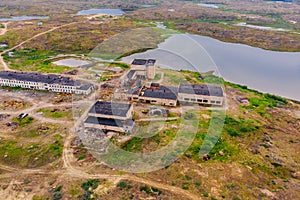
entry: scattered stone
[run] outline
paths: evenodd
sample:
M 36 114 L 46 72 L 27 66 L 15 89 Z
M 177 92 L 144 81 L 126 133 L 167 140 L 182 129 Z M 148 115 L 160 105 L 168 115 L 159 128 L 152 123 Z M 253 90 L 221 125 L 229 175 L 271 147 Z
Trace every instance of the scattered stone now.
M 207 154 L 203 156 L 203 160 L 206 161 L 210 160 L 212 158 Z
M 9 122 L 5 124 L 8 128 L 9 127 L 15 128 L 19 126 L 20 125 L 16 122 Z
M 249 151 L 254 154 L 259 154 L 260 153 L 259 150 L 258 151 L 260 145 L 256 143 L 256 145 L 255 143 L 252 147 L 248 148 Z
M 2 185 L 2 189 L 4 190 L 8 188 L 9 185 L 5 184 L 6 185 Z
M 11 116 L 8 114 L 0 114 L 0 121 L 4 120 L 9 117 Z
M 300 171 L 297 172 L 293 173 L 292 172 L 292 177 L 299 179 L 300 179 Z
M 219 155 L 222 156 L 224 156 L 224 152 L 223 151 L 219 151 Z
M 268 197 L 275 197 L 275 194 L 267 189 L 261 189 L 260 191 L 265 195 Z
M 171 128 L 176 129 L 179 127 L 175 125 L 172 125 Z
M 32 189 L 30 188 L 25 189 L 26 192 L 32 192 Z

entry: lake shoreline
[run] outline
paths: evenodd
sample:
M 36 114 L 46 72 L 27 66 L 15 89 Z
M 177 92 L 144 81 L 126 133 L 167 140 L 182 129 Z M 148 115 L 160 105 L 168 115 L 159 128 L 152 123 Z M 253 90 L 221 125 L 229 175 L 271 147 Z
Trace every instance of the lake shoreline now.
M 224 42 L 210 37 L 191 34 L 178 34 L 167 39 L 165 42 L 161 43 L 157 49 L 147 51 L 143 53 L 138 53 L 121 59 L 129 62 L 133 58 L 145 58 L 149 57 L 157 59 L 160 67 L 173 69 L 178 71 L 182 70 L 199 71 L 204 72 L 213 70 L 218 72 L 217 75 L 221 76 L 226 81 L 240 85 L 245 85 L 249 88 L 263 92 L 280 96 L 300 102 L 300 95 L 295 93 L 300 82 L 298 75 L 300 75 L 300 52 L 292 52 L 270 51 L 261 48 L 243 44 Z M 186 43 L 191 38 L 194 44 L 194 50 L 199 52 L 198 55 L 189 50 L 184 51 Z M 176 60 L 179 54 L 182 57 L 186 57 L 185 61 L 180 65 L 180 61 Z M 175 51 L 178 55 L 174 57 L 166 51 Z M 184 50 L 181 52 L 176 52 L 180 48 Z M 200 61 L 196 59 L 200 54 Z M 191 60 L 193 61 L 190 63 L 186 61 Z M 179 38 L 174 39 L 174 36 Z M 192 66 L 197 66 L 197 69 Z M 196 43 L 198 43 L 196 48 Z

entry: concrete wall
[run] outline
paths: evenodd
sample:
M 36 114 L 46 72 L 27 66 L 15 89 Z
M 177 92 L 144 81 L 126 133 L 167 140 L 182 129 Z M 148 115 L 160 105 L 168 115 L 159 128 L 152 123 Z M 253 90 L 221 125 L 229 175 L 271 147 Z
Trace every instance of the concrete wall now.
M 164 99 L 154 98 L 140 96 L 139 99 L 140 102 L 155 104 L 161 105 L 172 106 L 176 106 L 177 104 L 177 100 Z
M 135 65 L 131 64 L 130 67 L 131 70 L 146 70 L 146 65 Z
M 146 69 L 147 79 L 154 79 L 155 78 L 156 70 L 156 66 L 155 65 L 153 66 L 147 66 Z
M 109 126 L 97 124 L 84 123 L 84 127 L 87 128 L 93 128 L 97 129 L 106 130 L 118 132 L 124 132 L 122 133 L 126 132 L 124 128 L 123 127 Z
M 134 126 L 125 126 L 121 127 L 115 126 L 111 126 L 98 124 L 84 123 L 84 127 L 87 128 L 91 128 L 103 130 L 113 131 L 117 132 L 128 133 L 132 132 Z

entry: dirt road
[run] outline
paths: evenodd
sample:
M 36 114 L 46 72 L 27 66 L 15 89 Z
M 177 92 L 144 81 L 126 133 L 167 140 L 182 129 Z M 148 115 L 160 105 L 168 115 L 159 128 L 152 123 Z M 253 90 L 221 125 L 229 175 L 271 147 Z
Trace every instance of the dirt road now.
M 0 63 L 4 71 L 5 70 L 10 70 L 8 66 L 3 59 L 2 55 L 6 52 L 12 51 L 13 50 L 19 47 L 20 47 L 26 43 L 36 38 L 51 32 L 64 27 L 79 23 L 83 23 L 81 21 L 79 22 L 74 22 L 66 24 L 52 28 L 51 29 L 35 35 L 32 37 L 11 48 L 1 53 L 0 54 Z M 3 23 L 5 27 L 1 32 L 1 34 L 0 35 L 4 35 L 7 31 L 7 24 L 9 23 Z
M 10 22 L 6 22 L 4 23 L 0 23 L 4 25 L 4 28 L 0 29 L 0 36 L 5 34 L 7 31 L 7 27 L 9 23 Z
M 75 24 L 79 23 L 83 23 L 81 21 L 79 22 L 74 22 L 66 24 L 52 28 L 48 30 L 35 35 L 32 37 L 28 39 L 13 47 L 5 51 L 8 52 L 6 51 L 11 51 L 19 47 L 32 40 L 38 37 L 46 34 L 61 28 Z
M 0 67 L 3 66 L 1 67 L 5 70 L 9 70 L 8 66 L 7 65 L 4 61 L 0 53 Z M 7 22 L 5 23 L 0 23 L 4 25 L 4 28 L 2 29 L 0 29 L 0 36 L 5 34 L 7 31 L 7 27 L 9 23 Z

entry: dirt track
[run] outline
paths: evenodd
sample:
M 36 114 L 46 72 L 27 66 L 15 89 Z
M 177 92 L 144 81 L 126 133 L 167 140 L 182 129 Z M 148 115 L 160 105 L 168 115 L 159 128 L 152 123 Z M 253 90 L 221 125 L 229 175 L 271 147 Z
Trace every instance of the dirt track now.
M 9 70 L 8 66 L 7 65 L 4 61 L 1 55 L 3 54 L 0 54 L 0 67 L 1 65 L 4 70 Z M 5 26 L 4 27 L 3 29 L 0 29 L 0 36 L 5 34 L 7 31 L 7 27 L 9 23 L 1 23 Z
M 40 33 L 35 35 L 32 37 L 11 48 L 1 53 L 0 54 L 0 62 L 4 70 L 10 70 L 10 69 L 3 59 L 2 55 L 6 52 L 12 51 L 13 50 L 19 47 L 20 47 L 26 43 L 36 38 L 46 34 L 48 33 L 64 27 L 79 23 L 82 23 L 80 22 L 74 22 L 70 23 L 59 26 L 52 28 L 51 29 Z M 2 31 L 1 30 L 0 36 L 3 35 L 7 32 L 7 27 L 8 23 L 3 23 L 5 27 Z
M 2 29 L 0 29 L 0 36 L 5 34 L 7 31 L 7 25 L 10 23 L 7 22 L 5 23 L 0 23 L 4 25 L 4 28 Z

